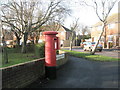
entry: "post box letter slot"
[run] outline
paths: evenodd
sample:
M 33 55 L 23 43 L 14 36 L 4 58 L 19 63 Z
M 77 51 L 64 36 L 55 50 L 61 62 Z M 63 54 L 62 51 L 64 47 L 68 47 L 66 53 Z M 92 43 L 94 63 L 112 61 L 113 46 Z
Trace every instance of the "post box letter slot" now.
M 54 37 L 55 49 L 56 50 L 60 49 L 59 40 L 59 38 L 57 36 L 55 39 Z

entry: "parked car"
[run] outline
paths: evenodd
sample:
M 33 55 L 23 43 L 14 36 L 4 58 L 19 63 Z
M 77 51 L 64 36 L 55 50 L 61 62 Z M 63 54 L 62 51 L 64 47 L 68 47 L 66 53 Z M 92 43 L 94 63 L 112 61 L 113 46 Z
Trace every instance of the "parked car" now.
M 84 44 L 83 49 L 85 51 L 89 50 L 90 51 L 92 46 L 91 42 L 83 42 L 83 46 Z
M 86 42 L 83 49 L 85 50 L 83 51 L 89 50 L 87 51 L 92 51 L 93 47 L 95 46 L 96 42 Z M 103 48 L 104 47 L 100 44 L 98 44 L 96 50 L 99 50 L 101 52 Z
M 81 42 L 80 45 L 83 49 L 84 47 L 84 45 L 88 42 Z

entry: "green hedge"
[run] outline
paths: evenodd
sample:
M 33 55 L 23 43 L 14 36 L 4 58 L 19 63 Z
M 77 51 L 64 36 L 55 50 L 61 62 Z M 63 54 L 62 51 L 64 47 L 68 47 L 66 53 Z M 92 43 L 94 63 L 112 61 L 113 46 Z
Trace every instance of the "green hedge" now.
M 35 45 L 33 44 L 31 45 L 27 45 L 26 48 L 26 52 L 29 53 L 34 53 L 34 51 Z
M 7 47 L 8 52 L 11 53 L 11 52 L 14 53 L 21 53 L 22 46 L 18 46 L 16 44 L 14 48 L 11 48 Z M 34 44 L 32 45 L 26 45 L 26 53 L 34 53 Z
M 21 53 L 21 47 L 17 47 L 11 48 L 7 47 L 7 52 L 10 53 Z
M 39 57 L 37 58 L 41 58 L 45 57 L 45 43 L 41 43 L 39 44 L 35 44 L 35 56 Z

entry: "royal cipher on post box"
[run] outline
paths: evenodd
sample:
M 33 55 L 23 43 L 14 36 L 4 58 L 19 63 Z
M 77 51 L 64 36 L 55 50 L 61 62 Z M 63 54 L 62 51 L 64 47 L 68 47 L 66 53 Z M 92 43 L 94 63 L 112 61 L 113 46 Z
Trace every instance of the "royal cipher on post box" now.
M 59 38 L 55 36 L 57 35 L 55 34 L 59 34 L 57 32 L 53 31 L 47 31 L 42 33 L 45 35 L 45 65 L 46 77 L 48 77 L 50 79 L 55 79 L 56 77 L 56 50 L 60 49 Z

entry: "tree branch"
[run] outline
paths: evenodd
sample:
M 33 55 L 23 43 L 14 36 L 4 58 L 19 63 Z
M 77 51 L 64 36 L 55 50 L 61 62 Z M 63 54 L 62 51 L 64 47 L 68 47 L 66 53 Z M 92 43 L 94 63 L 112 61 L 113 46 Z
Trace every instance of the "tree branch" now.
M 96 14 L 100 20 L 100 21 L 104 22 L 103 21 L 100 17 L 98 13 L 98 6 L 95 0 L 94 3 L 96 7 L 95 9 L 96 13 Z

